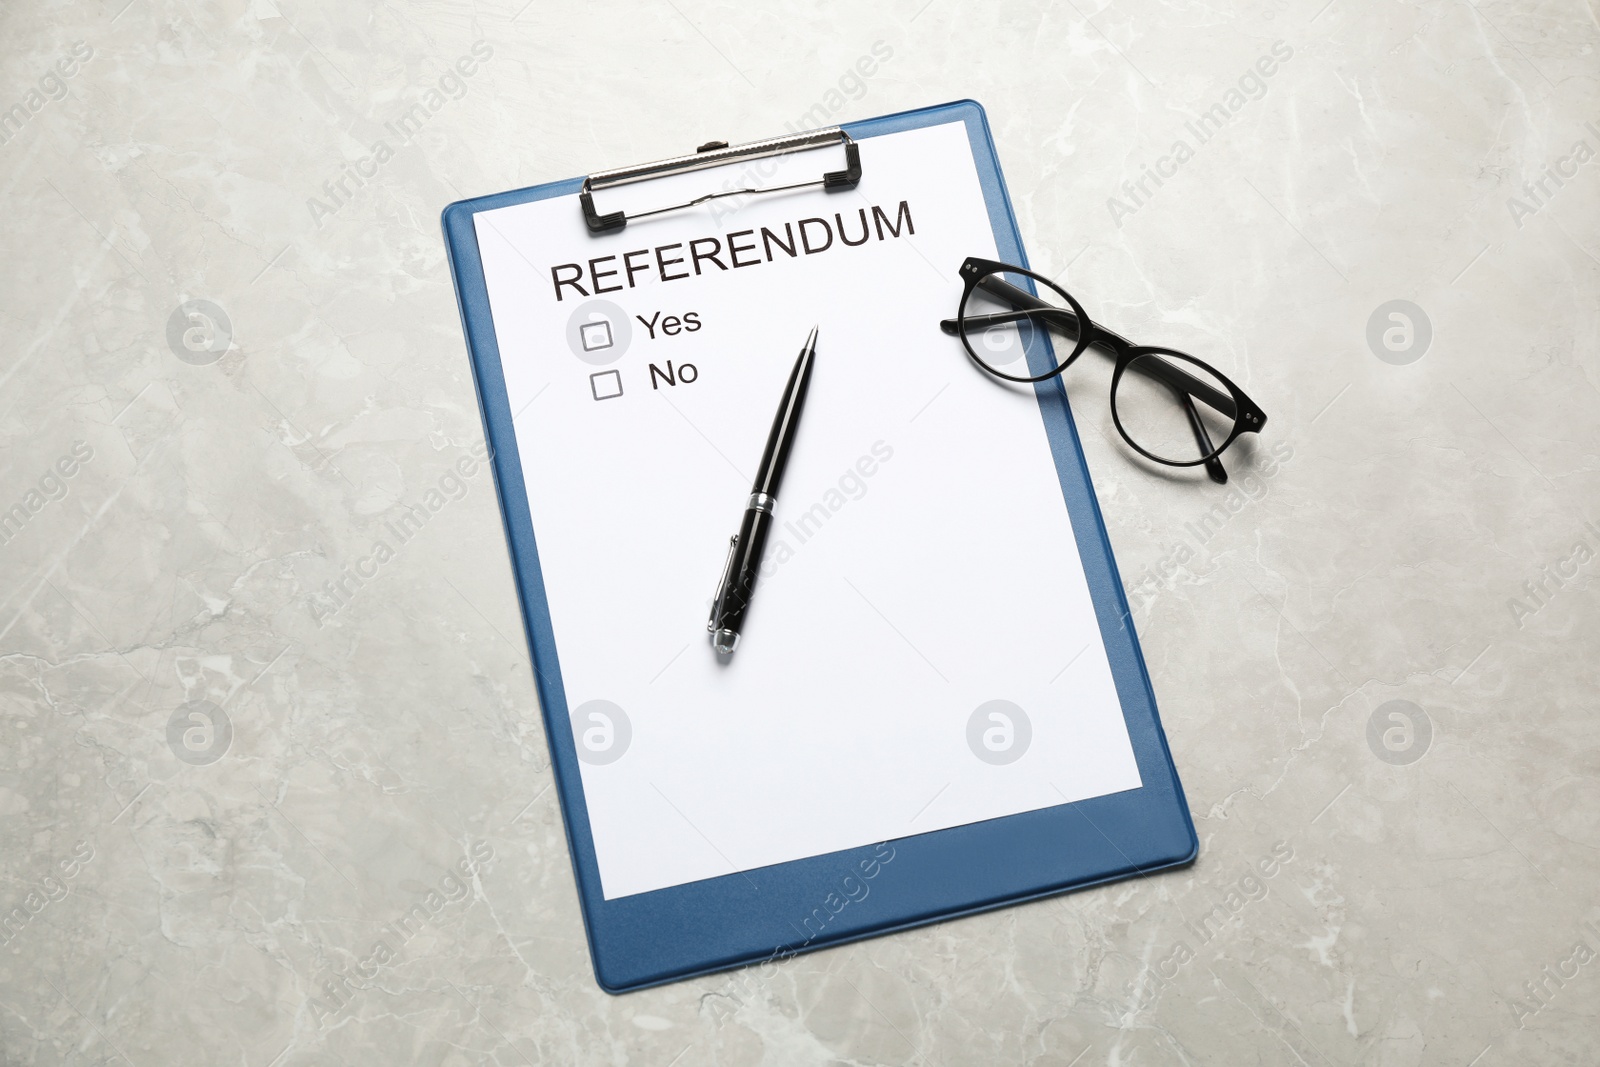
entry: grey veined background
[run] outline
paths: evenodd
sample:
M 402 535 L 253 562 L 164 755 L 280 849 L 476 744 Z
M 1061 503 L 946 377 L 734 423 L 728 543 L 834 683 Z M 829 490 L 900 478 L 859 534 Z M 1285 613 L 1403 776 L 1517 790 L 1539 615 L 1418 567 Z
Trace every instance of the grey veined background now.
M 957 4 L 461 3 L 113 2 L 7 5 L 0 19 L 0 800 L 0 1056 L 7 1064 L 1049 1064 L 1580 1065 L 1600 1060 L 1600 717 L 1596 717 L 1600 100 L 1593 4 L 1449 0 Z M 1125 335 L 1189 348 L 1236 378 L 1272 419 L 1229 489 L 1153 474 L 1128 461 L 1107 421 L 1102 368 L 1087 364 L 1071 385 L 1085 448 L 1203 847 L 1194 868 L 618 999 L 593 984 L 437 218 L 447 202 L 683 151 L 964 97 L 986 105 L 1032 261 Z

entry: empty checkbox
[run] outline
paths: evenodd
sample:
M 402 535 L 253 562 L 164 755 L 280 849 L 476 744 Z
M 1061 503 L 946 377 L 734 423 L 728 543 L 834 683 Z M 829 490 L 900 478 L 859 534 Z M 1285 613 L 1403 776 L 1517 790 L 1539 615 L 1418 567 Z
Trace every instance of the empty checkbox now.
M 614 344 L 610 321 L 604 318 L 581 325 L 580 330 L 581 343 L 585 351 L 596 351 L 611 348 Z
M 620 374 L 618 370 L 610 370 L 595 373 L 590 375 L 592 394 L 597 401 L 621 396 L 623 392 Z

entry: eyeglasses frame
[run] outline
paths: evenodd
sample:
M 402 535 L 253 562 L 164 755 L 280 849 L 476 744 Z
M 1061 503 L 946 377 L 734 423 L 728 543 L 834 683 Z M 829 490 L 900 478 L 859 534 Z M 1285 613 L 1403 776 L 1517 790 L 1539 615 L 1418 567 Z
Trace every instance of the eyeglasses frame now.
M 1019 384 L 1032 384 L 1058 377 L 1090 346 L 1110 350 L 1116 357 L 1109 397 L 1114 424 L 1127 445 L 1154 462 L 1179 468 L 1205 465 L 1213 480 L 1223 484 L 1228 479 L 1218 457 L 1244 433 L 1258 433 L 1267 420 L 1266 414 L 1229 377 L 1192 355 L 1162 346 L 1140 346 L 1093 322 L 1076 299 L 1056 282 L 1026 268 L 971 256 L 963 262 L 960 273 L 964 284 L 957 317 L 940 322 L 944 332 L 958 335 L 970 360 L 987 374 Z M 1123 375 L 1131 366 L 1160 380 L 1180 395 L 1202 456 L 1194 461 L 1180 462 L 1155 454 L 1138 444 L 1122 425 L 1116 402 L 1117 390 Z M 1046 374 L 1025 376 L 1009 375 L 984 363 L 972 348 L 968 325 L 999 324 L 1038 317 L 1076 339 L 1075 349 Z M 1193 403 L 1196 398 L 1234 421 L 1232 432 L 1220 445 L 1213 445 Z M 969 319 L 966 313 L 968 299 L 981 284 L 985 291 L 1022 309 Z M 1003 273 L 1023 276 L 1043 285 L 1065 299 L 1073 311 L 1051 305 L 1034 295 L 995 276 Z M 1229 397 L 1161 357 L 1173 357 L 1197 365 L 1228 388 Z

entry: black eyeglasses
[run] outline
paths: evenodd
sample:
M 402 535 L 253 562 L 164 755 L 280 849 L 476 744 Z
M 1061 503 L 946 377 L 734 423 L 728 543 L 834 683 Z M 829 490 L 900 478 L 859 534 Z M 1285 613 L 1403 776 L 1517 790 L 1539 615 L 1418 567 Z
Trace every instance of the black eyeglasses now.
M 1146 458 L 1173 467 L 1205 466 L 1213 481 L 1224 484 L 1228 478 L 1218 456 L 1242 434 L 1259 432 L 1267 415 L 1230 380 L 1205 362 L 1171 348 L 1139 346 L 1091 321 L 1077 300 L 1049 279 L 1023 268 L 971 257 L 961 267 L 964 287 L 957 318 L 941 321 L 943 332 L 960 337 L 971 360 L 986 373 L 1013 383 L 1037 383 L 1059 375 L 1086 349 L 1093 346 L 1112 351 L 1117 359 L 1110 388 L 1113 422 L 1127 444 Z M 1071 346 L 1048 342 L 1052 331 L 1066 337 Z M 1026 278 L 1037 284 L 1039 296 L 1026 291 Z

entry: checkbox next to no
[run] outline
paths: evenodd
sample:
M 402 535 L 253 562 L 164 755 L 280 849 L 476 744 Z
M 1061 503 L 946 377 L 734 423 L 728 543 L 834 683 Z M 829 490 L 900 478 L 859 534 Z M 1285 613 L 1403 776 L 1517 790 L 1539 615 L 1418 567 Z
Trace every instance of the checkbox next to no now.
M 623 389 L 619 370 L 608 370 L 594 373 L 590 375 L 591 389 L 595 400 L 605 400 L 623 395 Z

